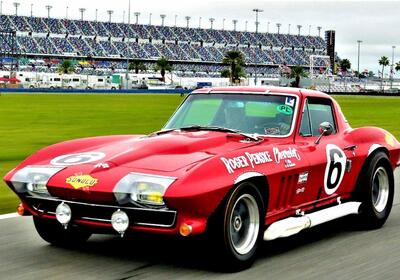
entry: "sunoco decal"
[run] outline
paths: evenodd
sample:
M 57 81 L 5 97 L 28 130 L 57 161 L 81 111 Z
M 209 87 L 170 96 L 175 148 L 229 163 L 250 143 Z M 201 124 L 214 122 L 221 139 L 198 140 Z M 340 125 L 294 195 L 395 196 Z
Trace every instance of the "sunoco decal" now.
M 98 180 L 99 179 L 94 178 L 90 175 L 74 175 L 76 176 L 71 176 L 67 178 L 66 179 L 66 183 L 70 185 L 75 189 L 87 188 L 92 187 L 97 184 Z
M 271 153 L 267 151 L 255 153 L 251 153 L 245 152 L 244 155 L 238 156 L 233 158 L 229 158 L 221 157 L 221 160 L 224 164 L 229 174 L 233 174 L 236 170 L 244 168 L 249 167 L 255 168 L 255 166 L 267 163 L 274 162 L 277 164 L 284 162 L 285 164 L 285 168 L 290 168 L 295 166 L 293 159 L 299 160 L 300 162 L 301 158 L 298 152 L 295 148 L 290 148 L 283 150 L 279 150 L 278 148 L 274 147 Z

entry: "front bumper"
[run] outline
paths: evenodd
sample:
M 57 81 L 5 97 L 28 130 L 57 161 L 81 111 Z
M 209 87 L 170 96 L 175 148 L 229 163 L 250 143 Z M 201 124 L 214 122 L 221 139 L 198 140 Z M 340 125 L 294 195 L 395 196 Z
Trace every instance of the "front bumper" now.
M 95 228 L 108 228 L 112 229 L 111 220 L 112 214 L 119 209 L 123 211 L 128 215 L 130 223 L 128 230 L 134 230 L 149 231 L 157 233 L 176 233 L 177 215 L 177 211 L 164 209 L 154 209 L 130 207 L 119 206 L 113 205 L 95 204 L 85 202 L 73 201 L 55 198 L 27 196 L 23 198 L 23 205 L 32 214 L 43 218 L 56 219 L 55 213 L 58 205 L 63 202 L 70 206 L 72 213 L 72 218 L 71 223 L 94 227 Z

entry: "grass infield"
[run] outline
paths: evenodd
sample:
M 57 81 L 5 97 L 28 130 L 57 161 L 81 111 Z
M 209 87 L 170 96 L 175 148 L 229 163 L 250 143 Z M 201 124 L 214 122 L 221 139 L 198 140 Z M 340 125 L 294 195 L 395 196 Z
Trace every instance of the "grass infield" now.
M 89 94 L 75 95 L 51 94 L 45 95 L 29 94 L 5 94 L 0 96 L 0 149 L 0 178 L 4 176 L 6 172 L 13 168 L 22 160 L 37 150 L 48 145 L 70 139 L 102 135 L 125 134 L 145 134 L 160 129 L 183 99 L 178 95 L 109 95 Z M 353 127 L 368 126 L 378 126 L 388 130 L 400 140 L 400 127 L 396 118 L 400 115 L 400 97 L 385 97 L 339 96 L 334 98 L 341 104 L 342 110 Z M 16 197 L 1 180 L 0 185 L 0 214 L 14 212 L 19 201 Z

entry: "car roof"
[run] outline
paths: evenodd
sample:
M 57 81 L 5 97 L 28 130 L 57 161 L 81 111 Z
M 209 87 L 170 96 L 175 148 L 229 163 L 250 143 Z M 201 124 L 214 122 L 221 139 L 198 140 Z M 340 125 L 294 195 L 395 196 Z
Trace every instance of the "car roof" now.
M 282 87 L 272 86 L 231 86 L 227 87 L 215 87 L 198 89 L 192 92 L 194 94 L 201 94 L 224 93 L 239 93 L 254 94 L 277 93 L 283 93 L 292 94 L 296 95 L 300 97 L 319 97 L 331 99 L 331 97 L 325 93 L 319 91 L 299 88 Z

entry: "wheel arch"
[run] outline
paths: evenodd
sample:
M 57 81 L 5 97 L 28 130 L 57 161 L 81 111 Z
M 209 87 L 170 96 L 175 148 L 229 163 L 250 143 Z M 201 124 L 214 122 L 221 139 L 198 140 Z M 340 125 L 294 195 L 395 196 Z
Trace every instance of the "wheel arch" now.
M 209 215 L 208 219 L 213 220 L 218 213 L 221 212 L 221 208 L 225 205 L 227 201 L 234 191 L 243 183 L 247 182 L 253 184 L 258 191 L 261 195 L 262 200 L 264 208 L 263 210 L 266 212 L 268 207 L 269 197 L 269 185 L 268 180 L 266 175 L 261 173 L 255 172 L 247 172 L 240 175 L 233 183 L 229 189 L 224 195 L 220 202 L 218 204 L 214 211 Z
M 267 176 L 261 173 L 257 172 L 246 172 L 238 177 L 235 181 L 232 190 L 237 187 L 240 183 L 247 182 L 253 183 L 260 193 L 263 201 L 265 212 L 268 207 L 269 197 L 269 186 Z
M 354 189 L 354 194 L 355 192 L 356 197 L 358 197 L 361 191 L 361 187 L 359 183 L 361 181 L 362 177 L 363 176 L 364 176 L 370 162 L 376 154 L 381 153 L 385 154 L 387 157 L 389 165 L 391 168 L 390 159 L 390 154 L 389 150 L 385 147 L 381 145 L 377 144 L 374 144 L 369 148 L 367 156 L 362 165 L 361 170 L 358 175 L 357 178 Z

